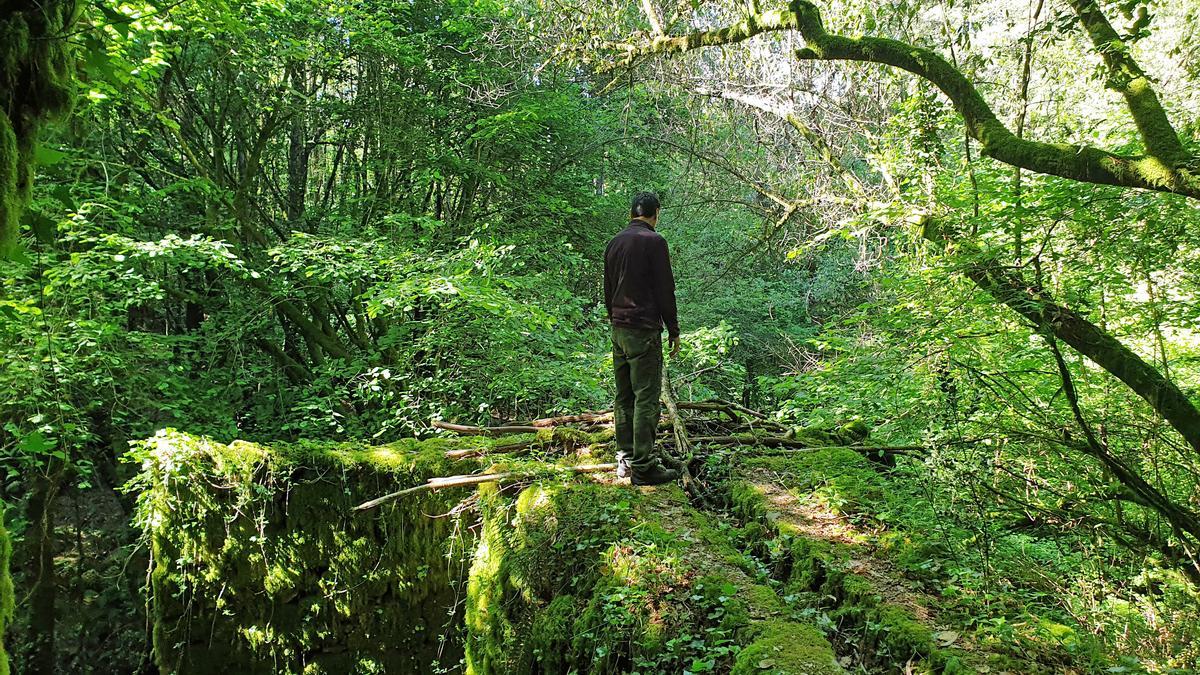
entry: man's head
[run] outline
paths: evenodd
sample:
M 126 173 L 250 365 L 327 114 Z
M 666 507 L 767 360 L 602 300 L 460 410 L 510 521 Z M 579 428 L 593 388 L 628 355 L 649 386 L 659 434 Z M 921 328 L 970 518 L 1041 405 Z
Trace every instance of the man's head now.
M 651 192 L 641 192 L 636 195 L 633 200 L 631 206 L 631 217 L 635 219 L 641 220 L 653 227 L 656 223 L 661 206 L 657 195 Z

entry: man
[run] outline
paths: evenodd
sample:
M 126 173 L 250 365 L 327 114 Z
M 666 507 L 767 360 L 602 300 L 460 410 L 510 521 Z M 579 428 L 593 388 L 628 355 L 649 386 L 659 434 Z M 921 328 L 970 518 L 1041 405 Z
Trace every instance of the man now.
M 680 345 L 674 283 L 666 240 L 655 231 L 661 203 L 653 192 L 638 193 L 632 202 L 630 224 L 609 242 L 605 254 L 605 303 L 612 329 L 613 360 L 616 382 L 614 416 L 619 477 L 630 475 L 633 485 L 658 485 L 678 479 L 684 465 L 656 451 L 655 441 L 659 419 L 663 359 L 661 334 L 665 324 L 673 358 L 679 353 Z

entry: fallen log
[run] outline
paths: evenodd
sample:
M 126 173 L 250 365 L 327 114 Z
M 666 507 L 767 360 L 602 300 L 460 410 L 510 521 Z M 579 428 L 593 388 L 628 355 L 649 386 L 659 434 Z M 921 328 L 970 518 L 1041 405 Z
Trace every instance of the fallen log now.
M 851 449 L 857 451 L 882 453 L 894 455 L 899 454 L 912 455 L 917 451 L 927 450 L 925 446 L 919 445 L 902 445 L 882 446 L 860 445 L 815 445 L 808 441 L 776 436 L 758 436 L 746 435 L 709 436 L 697 437 L 692 439 L 696 444 L 753 446 L 775 448 L 788 448 L 819 450 L 836 449 Z
M 814 446 L 809 442 L 777 436 L 760 436 L 747 434 L 743 435 L 709 436 L 697 437 L 693 440 L 698 444 L 719 445 L 742 445 L 751 446 L 809 448 Z
M 717 403 L 726 406 L 750 416 L 762 420 L 768 419 L 768 415 L 734 402 L 723 399 L 715 398 L 704 401 L 710 403 Z
M 741 419 L 735 409 L 730 406 L 713 401 L 707 401 L 703 402 L 677 402 L 678 409 L 716 412 L 722 413 L 729 417 L 731 422 L 735 423 L 740 423 Z
M 419 492 L 474 485 L 490 482 L 496 482 L 519 478 L 534 478 L 546 476 L 547 472 L 524 472 L 516 471 L 491 474 L 472 474 L 430 478 L 426 483 L 394 492 L 368 501 L 353 507 L 353 511 L 368 510 L 407 495 Z M 593 473 L 607 471 L 615 471 L 617 465 L 613 463 L 602 464 L 582 465 L 559 468 L 558 473 Z

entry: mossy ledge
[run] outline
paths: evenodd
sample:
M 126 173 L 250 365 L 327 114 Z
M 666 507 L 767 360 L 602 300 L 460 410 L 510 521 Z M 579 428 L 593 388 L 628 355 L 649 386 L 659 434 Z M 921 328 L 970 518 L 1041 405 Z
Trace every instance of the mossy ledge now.
M 511 495 L 493 485 L 481 488 L 483 527 L 469 577 L 466 614 L 466 672 L 481 675 L 516 673 L 557 673 L 680 672 L 710 669 L 714 672 L 811 674 L 842 673 L 831 646 L 815 627 L 789 620 L 774 591 L 756 581 L 757 567 L 733 545 L 740 532 L 709 515 L 693 510 L 677 485 L 644 491 L 624 485 L 546 481 Z
M 419 493 L 372 512 L 352 513 L 352 506 L 386 491 L 478 467 L 446 459 L 448 449 L 490 443 L 485 439 L 407 441 L 377 448 L 331 444 L 260 445 L 242 442 L 226 444 L 169 430 L 143 443 L 135 454 L 142 462 L 139 520 L 151 541 L 155 655 L 162 672 L 319 673 L 432 672 L 442 636 L 461 628 L 467 673 L 591 673 L 696 671 L 819 675 L 841 673 L 832 648 L 816 627 L 793 620 L 755 562 L 738 549 L 746 534 L 719 516 L 692 509 L 678 485 L 646 490 L 558 474 L 512 487 L 486 483 L 475 491 L 481 526 L 473 537 L 449 518 L 438 518 L 471 492 L 462 489 Z M 452 647 L 441 651 L 440 663 L 452 668 L 460 655 Z
M 350 444 L 306 443 L 266 446 L 240 441 L 227 444 L 168 430 L 144 442 L 133 454 L 142 460 L 138 519 L 150 541 L 155 658 L 163 673 L 281 673 L 423 672 L 433 662 L 446 626 L 453 623 L 454 585 L 462 576 L 465 542 L 456 537 L 453 519 L 428 517 L 447 512 L 463 495 L 430 491 L 367 513 L 353 513 L 352 506 L 398 487 L 422 483 L 429 477 L 473 469 L 473 462 L 450 462 L 444 451 L 486 439 L 409 441 L 377 447 Z

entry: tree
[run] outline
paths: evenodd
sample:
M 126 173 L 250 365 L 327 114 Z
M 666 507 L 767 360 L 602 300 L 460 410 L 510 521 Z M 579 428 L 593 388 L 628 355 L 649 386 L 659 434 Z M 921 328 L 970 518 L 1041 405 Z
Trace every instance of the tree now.
M 627 39 L 616 38 L 600 47 L 600 71 L 612 73 L 622 67 L 632 67 L 651 57 L 737 44 L 763 34 L 795 30 L 806 43 L 791 54 L 800 61 L 856 61 L 890 66 L 913 74 L 935 85 L 948 99 L 962 121 L 968 136 L 979 143 L 983 154 L 1011 166 L 1089 184 L 1153 190 L 1200 201 L 1200 157 L 1186 149 L 1148 77 L 1097 4 L 1091 0 L 1069 0 L 1070 8 L 1105 64 L 1107 86 L 1122 96 L 1145 152 L 1133 155 L 1087 145 L 1034 141 L 1013 133 L 998 117 L 964 72 L 932 49 L 894 39 L 870 36 L 853 38 L 828 32 L 816 5 L 806 0 L 794 0 L 784 9 L 761 11 L 756 3 L 750 3 L 739 20 L 720 27 L 677 34 L 665 32 L 652 4 L 641 6 L 652 31 Z M 1055 301 L 1043 287 L 1000 263 L 994 253 L 982 253 L 969 235 L 923 215 L 925 235 L 939 242 L 949 242 L 973 257 L 963 271 L 976 285 L 1029 321 L 1037 334 L 1044 335 L 1056 355 L 1060 375 L 1086 442 L 1074 448 L 1103 462 L 1137 502 L 1161 514 L 1184 543 L 1180 551 L 1162 538 L 1155 544 L 1177 560 L 1186 560 L 1195 578 L 1200 579 L 1200 564 L 1192 556 L 1200 541 L 1200 516 L 1184 503 L 1161 492 L 1125 462 L 1111 454 L 1090 429 L 1076 399 L 1070 376 L 1056 350 L 1061 340 L 1113 375 L 1142 399 L 1183 438 L 1195 453 L 1200 454 L 1200 412 L 1193 401 L 1168 377 L 1097 324 Z M 859 178 L 825 152 L 826 163 L 853 187 Z M 722 96 L 771 110 L 770 102 L 728 91 Z M 794 116 L 776 111 L 803 134 L 806 127 Z M 667 25 L 679 24 L 679 12 Z

